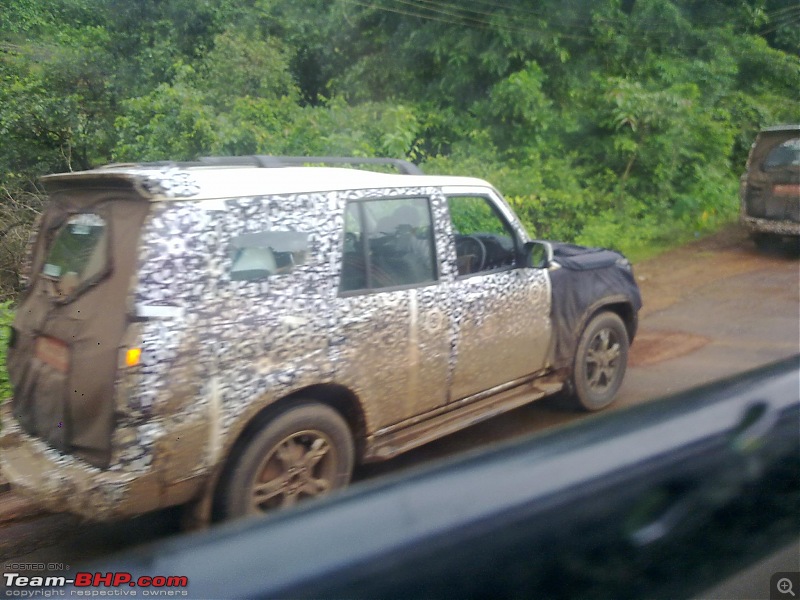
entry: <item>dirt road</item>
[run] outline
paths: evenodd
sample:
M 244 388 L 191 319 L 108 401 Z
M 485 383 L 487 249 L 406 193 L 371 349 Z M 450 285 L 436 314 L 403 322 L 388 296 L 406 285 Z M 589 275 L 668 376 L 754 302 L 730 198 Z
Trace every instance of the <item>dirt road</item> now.
M 774 361 L 800 351 L 800 280 L 797 257 L 783 252 L 759 253 L 739 228 L 732 228 L 634 266 L 646 304 L 641 314 L 639 334 L 632 348 L 630 367 L 615 409 L 651 400 Z M 81 526 L 69 517 L 61 515 L 29 516 L 10 493 L 0 497 L 0 566 L 14 561 L 63 563 L 73 567 L 83 561 L 103 557 L 109 553 L 175 533 L 179 529 L 175 512 L 164 512 L 117 524 Z M 427 462 L 589 417 L 571 410 L 561 398 L 550 398 L 527 406 L 401 456 L 389 462 L 362 467 L 355 476 L 359 481 L 417 466 Z

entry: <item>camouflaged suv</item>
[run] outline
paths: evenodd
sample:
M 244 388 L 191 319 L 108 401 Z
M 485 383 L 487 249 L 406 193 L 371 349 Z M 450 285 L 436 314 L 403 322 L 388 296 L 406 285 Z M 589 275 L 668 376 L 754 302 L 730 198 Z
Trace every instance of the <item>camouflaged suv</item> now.
M 74 512 L 91 519 L 111 519 L 187 503 L 199 519 L 236 517 L 292 504 L 348 484 L 354 464 L 386 459 L 466 426 L 565 388 L 582 408 L 593 410 L 609 405 L 621 384 L 641 302 L 629 263 L 617 252 L 532 241 L 495 188 L 481 179 L 422 175 L 413 165 L 391 160 L 406 172 L 393 174 L 338 167 L 298 166 L 323 159 L 250 157 L 237 159 L 204 159 L 197 163 L 119 165 L 43 178 L 51 200 L 30 247 L 27 287 L 18 305 L 7 359 L 15 397 L 5 404 L 1 445 L 2 469 L 12 486 L 49 510 Z

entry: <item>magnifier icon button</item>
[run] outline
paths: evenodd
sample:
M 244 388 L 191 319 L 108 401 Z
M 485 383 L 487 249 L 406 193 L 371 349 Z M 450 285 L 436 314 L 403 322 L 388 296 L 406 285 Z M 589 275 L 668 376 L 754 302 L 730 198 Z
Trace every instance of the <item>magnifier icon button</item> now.
M 793 597 L 797 597 L 793 591 L 793 588 L 791 580 L 787 578 L 782 578 L 777 581 L 776 587 L 778 591 L 782 594 L 789 594 Z

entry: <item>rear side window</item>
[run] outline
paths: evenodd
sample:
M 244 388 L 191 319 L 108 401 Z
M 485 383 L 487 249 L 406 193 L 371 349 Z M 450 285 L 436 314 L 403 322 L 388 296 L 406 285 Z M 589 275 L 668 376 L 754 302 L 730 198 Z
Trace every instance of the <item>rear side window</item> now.
M 78 287 L 101 275 L 107 266 L 108 260 L 107 238 L 108 234 L 106 221 L 98 215 L 91 212 L 71 216 L 57 231 L 51 244 L 42 268 L 42 275 L 57 282 L 60 294 L 66 296 L 73 294 Z
M 305 232 L 291 231 L 265 231 L 263 232 L 245 234 L 238 236 L 231 241 L 231 249 L 233 261 L 230 273 L 231 279 L 235 281 L 248 280 L 260 280 L 276 275 L 290 273 L 295 267 L 306 263 L 309 252 L 309 234 Z
M 762 169 L 766 171 L 776 170 L 791 167 L 796 168 L 800 167 L 800 137 L 789 140 L 777 146 L 770 151 L 762 165 Z

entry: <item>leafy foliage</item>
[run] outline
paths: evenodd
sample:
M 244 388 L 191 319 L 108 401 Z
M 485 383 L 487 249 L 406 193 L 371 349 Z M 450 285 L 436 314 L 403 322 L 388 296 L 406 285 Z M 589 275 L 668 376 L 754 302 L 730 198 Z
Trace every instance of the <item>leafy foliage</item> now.
M 5 0 L 0 16 L 0 184 L 3 202 L 0 247 L 0 294 L 10 298 L 18 288 L 18 260 L 31 223 L 42 203 L 36 179 L 46 172 L 84 169 L 111 161 L 186 159 L 208 154 L 344 154 L 406 157 L 422 164 L 427 172 L 477 175 L 489 179 L 505 193 L 534 235 L 630 249 L 712 229 L 735 215 L 737 179 L 757 129 L 800 118 L 800 38 L 796 35 L 800 11 L 792 0 L 639 0 L 507 1 L 460 4 L 446 1 L 258 0 L 172 0 Z

